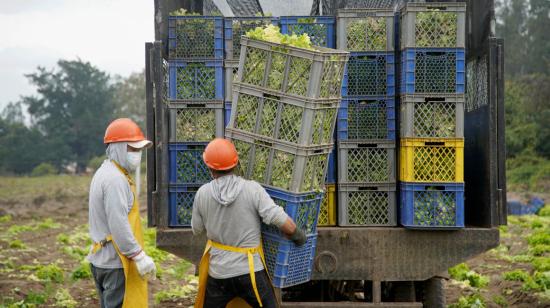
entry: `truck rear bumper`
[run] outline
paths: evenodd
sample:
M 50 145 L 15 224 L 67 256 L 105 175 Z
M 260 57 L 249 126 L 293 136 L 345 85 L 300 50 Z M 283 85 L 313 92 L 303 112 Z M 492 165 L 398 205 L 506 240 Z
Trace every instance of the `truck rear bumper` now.
M 499 230 L 486 228 L 468 228 L 456 231 L 429 231 L 409 230 L 402 228 L 352 228 L 330 227 L 318 229 L 318 239 L 313 277 L 314 280 L 362 280 L 385 281 L 414 281 L 425 280 L 445 272 L 448 268 L 465 261 L 498 245 L 499 241 Z M 162 249 L 172 253 L 197 265 L 207 240 L 204 236 L 194 237 L 190 229 L 165 229 L 157 231 L 157 245 Z

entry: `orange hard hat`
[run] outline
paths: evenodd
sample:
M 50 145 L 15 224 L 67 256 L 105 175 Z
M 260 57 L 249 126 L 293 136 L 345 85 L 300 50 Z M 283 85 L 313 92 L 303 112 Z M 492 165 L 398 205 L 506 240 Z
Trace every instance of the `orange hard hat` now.
M 238 161 L 238 154 L 235 147 L 231 141 L 221 138 L 216 138 L 209 143 L 205 149 L 203 155 L 203 159 L 206 165 L 210 168 L 216 170 L 228 170 L 233 168 L 237 165 Z
M 140 148 L 147 147 L 152 145 L 151 141 L 147 140 L 139 127 L 135 122 L 128 118 L 120 118 L 115 120 L 107 127 L 104 138 L 104 142 L 105 144 L 117 142 L 128 142 L 129 145 L 135 148 Z

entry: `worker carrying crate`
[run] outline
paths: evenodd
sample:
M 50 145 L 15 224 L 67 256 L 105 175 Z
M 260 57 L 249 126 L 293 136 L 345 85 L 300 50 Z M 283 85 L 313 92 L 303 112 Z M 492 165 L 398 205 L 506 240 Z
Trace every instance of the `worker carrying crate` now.
M 199 268 L 199 288 L 194 307 L 224 307 L 229 303 L 228 307 L 278 307 L 276 297 L 268 275 L 261 240 L 261 222 L 275 226 L 299 247 L 306 243 L 306 235 L 285 212 L 283 208 L 276 205 L 262 186 L 254 181 L 245 180 L 233 173 L 239 161 L 238 154 L 233 144 L 228 140 L 217 138 L 208 144 L 202 156 L 214 180 L 200 187 L 195 197 L 191 222 L 192 230 L 195 235 L 206 232 L 208 240 Z

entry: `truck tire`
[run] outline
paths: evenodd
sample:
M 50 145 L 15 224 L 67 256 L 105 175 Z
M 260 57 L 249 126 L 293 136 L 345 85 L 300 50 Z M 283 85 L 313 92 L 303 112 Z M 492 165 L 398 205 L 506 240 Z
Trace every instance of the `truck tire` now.
M 423 291 L 423 301 L 424 307 L 429 308 L 441 308 L 446 307 L 446 304 L 443 283 L 443 279 L 438 277 L 434 277 L 426 281 L 425 280 Z

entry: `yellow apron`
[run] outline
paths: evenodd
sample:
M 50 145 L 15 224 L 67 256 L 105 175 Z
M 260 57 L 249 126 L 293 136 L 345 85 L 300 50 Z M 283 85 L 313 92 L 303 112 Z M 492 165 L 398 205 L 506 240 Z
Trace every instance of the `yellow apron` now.
M 107 242 L 111 241 L 115 249 L 121 260 L 123 267 L 125 278 L 125 293 L 122 308 L 133 308 L 148 307 L 148 301 L 147 280 L 140 276 L 135 263 L 120 252 L 119 248 L 113 240 L 112 235 L 108 235 L 102 242 L 93 244 L 92 253 L 95 253 L 103 247 Z M 128 220 L 134 236 L 139 245 L 143 248 L 144 246 L 143 234 L 139 209 L 138 197 L 136 194 L 135 185 L 131 177 L 126 170 L 113 161 L 112 161 L 115 165 L 126 177 L 130 185 L 134 198 L 133 204 L 128 216 Z
M 194 308 L 203 308 L 205 299 L 206 287 L 208 277 L 210 256 L 209 250 L 213 247 L 222 250 L 240 253 L 247 254 L 251 281 L 253 289 L 260 307 L 262 307 L 261 299 L 257 287 L 255 278 L 254 261 L 253 255 L 259 252 L 264 268 L 267 274 L 267 268 L 261 243 L 258 247 L 252 248 L 243 248 L 225 245 L 208 240 L 202 257 L 199 266 L 199 286 Z M 247 308 L 251 306 L 246 301 L 239 297 L 236 297 L 227 304 L 226 308 Z

